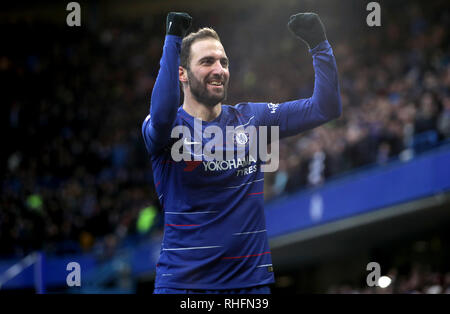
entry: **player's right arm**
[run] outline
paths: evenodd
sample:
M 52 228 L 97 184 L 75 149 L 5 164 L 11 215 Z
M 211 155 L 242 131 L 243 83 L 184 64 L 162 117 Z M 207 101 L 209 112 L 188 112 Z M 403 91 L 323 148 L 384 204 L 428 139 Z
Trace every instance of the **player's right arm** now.
M 182 39 L 190 26 L 192 18 L 186 13 L 170 12 L 167 17 L 166 24 L 166 33 L 162 57 L 160 61 L 160 67 L 157 78 L 152 91 L 150 109 L 150 113 L 143 122 L 142 129 L 145 144 L 147 149 L 150 154 L 156 153 L 166 146 L 170 139 L 171 128 L 176 117 L 180 97 L 178 72 L 179 70 L 179 59 Z

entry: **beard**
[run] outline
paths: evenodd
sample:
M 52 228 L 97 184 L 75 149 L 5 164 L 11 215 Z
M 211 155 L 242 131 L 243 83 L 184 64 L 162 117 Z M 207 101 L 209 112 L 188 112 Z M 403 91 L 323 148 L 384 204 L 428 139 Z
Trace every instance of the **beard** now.
M 221 93 L 214 93 L 208 90 L 208 83 L 205 83 L 211 78 L 209 77 L 205 78 L 203 82 L 196 78 L 194 74 L 188 69 L 187 71 L 188 81 L 189 87 L 192 94 L 195 99 L 199 102 L 209 107 L 213 107 L 219 103 L 225 100 L 227 96 L 228 82 L 225 77 L 221 80 L 225 83 L 223 83 L 223 89 Z M 219 78 L 218 76 L 213 78 Z

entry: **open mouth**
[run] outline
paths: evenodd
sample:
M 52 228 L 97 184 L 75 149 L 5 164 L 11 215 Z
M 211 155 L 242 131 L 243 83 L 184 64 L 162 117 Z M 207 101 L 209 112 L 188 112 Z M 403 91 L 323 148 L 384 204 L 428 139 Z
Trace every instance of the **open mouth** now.
M 207 83 L 209 84 L 207 85 L 210 85 L 216 87 L 221 87 L 223 86 L 223 82 L 221 81 L 211 81 Z
M 221 78 L 216 77 L 218 78 L 213 78 L 207 81 L 207 84 L 212 86 L 215 87 L 223 87 L 224 85 L 224 80 Z

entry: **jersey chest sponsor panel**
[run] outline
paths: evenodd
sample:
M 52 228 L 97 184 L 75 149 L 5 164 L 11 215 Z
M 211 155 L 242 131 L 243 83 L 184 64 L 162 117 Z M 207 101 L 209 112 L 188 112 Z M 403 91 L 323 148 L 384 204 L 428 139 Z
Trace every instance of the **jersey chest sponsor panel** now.
M 260 171 L 261 161 L 255 156 L 249 154 L 249 146 L 239 147 L 239 153 L 234 150 L 231 158 L 223 154 L 223 160 L 210 160 L 202 154 L 203 150 L 197 147 L 204 147 L 208 142 L 209 139 L 193 136 L 189 139 L 183 138 L 172 139 L 170 146 L 160 155 L 153 157 L 152 164 L 153 163 L 155 184 L 166 181 L 164 184 L 156 187 L 158 192 L 158 188 L 161 189 L 159 195 L 165 194 L 165 200 L 169 194 L 177 193 L 177 197 L 182 197 L 180 190 L 186 191 L 191 194 L 201 189 L 202 193 L 208 193 L 208 191 L 217 191 L 215 198 L 219 197 L 223 194 L 226 195 L 233 191 L 233 187 L 249 185 L 259 179 L 263 179 L 263 175 Z M 224 141 L 226 140 L 225 129 L 228 126 L 242 126 L 250 122 L 254 122 L 251 117 L 238 116 L 238 113 L 230 114 L 229 111 L 224 109 L 219 120 L 212 124 L 219 127 L 223 130 Z M 189 153 L 190 160 L 183 160 L 176 162 L 171 155 L 171 149 L 175 142 L 180 140 L 188 144 L 183 144 L 183 148 Z M 186 114 L 181 108 L 173 127 L 182 125 L 191 130 L 191 134 L 194 134 L 194 123 L 186 117 Z M 220 151 L 221 149 L 225 152 L 227 148 L 224 142 L 224 147 L 217 147 L 214 149 Z M 171 184 L 177 186 L 177 191 L 169 190 Z M 163 191 L 164 187 L 167 187 L 165 193 Z M 206 124 L 203 129 L 210 125 Z M 243 137 L 238 134 L 237 138 Z M 232 149 L 236 149 L 235 145 Z

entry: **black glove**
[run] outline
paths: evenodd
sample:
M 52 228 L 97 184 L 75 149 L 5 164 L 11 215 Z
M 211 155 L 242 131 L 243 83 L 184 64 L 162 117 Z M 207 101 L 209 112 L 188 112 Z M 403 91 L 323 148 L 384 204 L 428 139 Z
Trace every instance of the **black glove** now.
M 183 37 L 185 36 L 188 30 L 191 25 L 192 18 L 189 14 L 182 12 L 171 12 L 167 15 L 166 24 L 166 34 L 169 35 L 173 35 Z
M 315 47 L 320 43 L 326 39 L 325 28 L 322 22 L 319 17 L 316 13 L 297 13 L 299 14 L 292 15 L 288 23 L 288 27 L 291 32 L 305 42 L 311 50 Z

